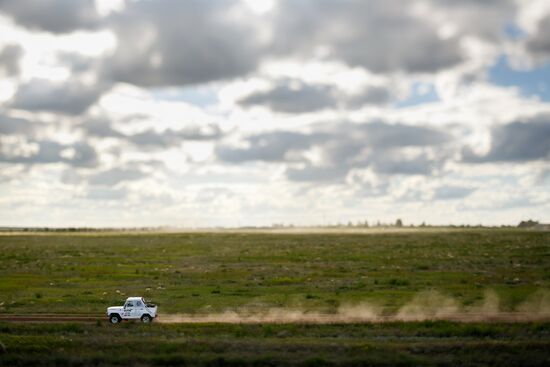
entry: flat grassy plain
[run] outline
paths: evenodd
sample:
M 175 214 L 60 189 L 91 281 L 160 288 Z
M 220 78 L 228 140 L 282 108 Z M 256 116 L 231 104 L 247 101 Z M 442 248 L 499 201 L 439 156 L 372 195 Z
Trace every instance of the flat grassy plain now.
M 412 303 L 428 307 L 421 298 L 428 294 L 435 303 L 450 303 L 460 308 L 488 311 L 550 313 L 550 232 L 508 229 L 430 229 L 410 231 L 323 231 L 306 233 L 244 232 L 134 233 L 33 233 L 0 235 L 0 313 L 9 314 L 104 314 L 106 307 L 121 304 L 128 295 L 144 296 L 159 305 L 160 317 L 176 314 L 208 314 L 234 310 L 297 309 L 307 312 L 335 313 L 344 305 L 368 304 L 376 306 L 383 315 L 393 315 Z M 547 365 L 550 361 L 550 323 L 543 321 L 524 323 L 455 323 L 444 320 L 406 323 L 316 325 L 166 324 L 139 325 L 134 322 L 112 327 L 104 322 L 97 324 L 32 324 L 0 323 L 0 365 L 180 364 L 199 365 L 428 365 Z

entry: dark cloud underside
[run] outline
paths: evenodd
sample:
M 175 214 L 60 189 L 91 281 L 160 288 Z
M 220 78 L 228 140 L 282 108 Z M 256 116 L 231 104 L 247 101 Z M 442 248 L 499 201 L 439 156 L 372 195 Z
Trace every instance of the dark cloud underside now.
M 39 79 L 34 79 L 27 83 L 20 85 L 10 104 L 11 108 L 22 109 L 32 111 L 42 111 L 53 112 L 72 115 L 79 115 L 83 113 L 92 105 L 97 102 L 101 95 L 108 88 L 100 85 L 88 85 L 75 81 L 71 81 L 64 83 L 55 83 L 47 80 Z
M 17 45 L 8 45 L 1 49 L 0 50 L 0 75 L 4 74 L 8 76 L 14 76 L 19 74 L 20 69 L 19 64 L 23 51 L 21 47 Z
M 314 132 L 308 134 L 283 131 L 260 134 L 248 137 L 245 142 L 245 147 L 218 146 L 216 152 L 218 159 L 224 162 L 235 163 L 251 161 L 282 162 L 294 165 L 287 170 L 288 179 L 300 181 L 331 180 L 343 178 L 352 168 L 371 167 L 381 174 L 411 174 L 428 175 L 442 163 L 438 159 L 430 158 L 423 152 L 413 154 L 406 152 L 404 148 L 431 149 L 438 149 L 450 141 L 450 136 L 443 132 L 432 128 L 379 122 L 366 124 L 354 124 L 344 123 L 319 126 Z M 306 153 L 312 149 L 316 150 L 321 159 L 321 165 L 310 162 Z
M 242 106 L 267 106 L 273 111 L 289 113 L 301 113 L 315 111 L 336 106 L 336 100 L 330 89 L 326 87 L 309 85 L 302 83 L 283 83 L 275 86 L 273 89 L 263 92 L 257 92 L 239 101 Z
M 239 22 L 226 15 L 238 2 L 223 0 L 197 0 L 181 1 L 160 0 L 152 1 L 129 2 L 125 12 L 112 18 L 111 23 L 119 40 L 117 49 L 112 57 L 105 61 L 103 73 L 116 81 L 121 81 L 143 86 L 168 86 L 204 83 L 215 80 L 226 79 L 247 74 L 256 68 L 260 55 L 254 30 L 244 22 Z
M 528 40 L 527 46 L 528 50 L 532 52 L 537 55 L 547 56 L 546 57 L 550 56 L 550 15 L 542 20 L 538 26 L 537 32 Z
M 480 156 L 474 154 L 470 149 L 466 148 L 463 153 L 463 158 L 465 162 L 475 163 L 496 162 L 515 162 L 539 160 L 546 160 L 550 159 L 550 116 L 544 115 L 525 122 L 514 122 L 506 125 L 494 127 L 491 133 L 492 140 L 491 147 L 487 154 Z
M 399 70 L 414 72 L 431 72 L 450 67 L 462 61 L 460 46 L 457 39 L 441 39 L 437 34 L 437 29 L 428 22 L 415 16 L 411 7 L 411 2 L 371 0 L 367 1 L 313 0 L 296 1 L 290 0 L 278 1 L 277 15 L 274 30 L 274 48 L 283 54 L 294 54 L 298 56 L 311 57 L 319 46 L 327 47 L 331 58 L 346 62 L 349 66 L 360 66 L 372 71 L 381 73 Z
M 18 151 L 12 152 L 5 152 L 0 149 L 0 162 L 6 163 L 32 165 L 40 165 L 45 164 L 62 163 L 77 168 L 96 167 L 98 163 L 98 156 L 96 150 L 90 145 L 86 143 L 78 143 L 66 145 L 54 141 L 44 140 L 30 142 L 38 148 L 29 152 Z M 64 154 L 66 151 L 68 155 Z
M 0 0 L 0 12 L 4 13 L 13 18 L 17 23 L 28 28 L 36 30 L 46 31 L 54 33 L 64 33 L 82 29 L 92 29 L 97 27 L 99 22 L 99 17 L 96 11 L 94 0 L 42 0 L 38 1 L 18 0 Z

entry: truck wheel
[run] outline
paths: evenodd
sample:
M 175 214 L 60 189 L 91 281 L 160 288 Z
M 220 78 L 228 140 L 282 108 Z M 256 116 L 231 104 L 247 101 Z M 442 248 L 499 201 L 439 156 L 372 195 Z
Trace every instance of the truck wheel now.
M 141 317 L 141 321 L 144 323 L 149 323 L 153 320 L 152 319 L 149 315 L 146 314 Z
M 122 320 L 120 316 L 116 314 L 110 316 L 109 320 L 111 324 L 117 324 L 121 322 Z

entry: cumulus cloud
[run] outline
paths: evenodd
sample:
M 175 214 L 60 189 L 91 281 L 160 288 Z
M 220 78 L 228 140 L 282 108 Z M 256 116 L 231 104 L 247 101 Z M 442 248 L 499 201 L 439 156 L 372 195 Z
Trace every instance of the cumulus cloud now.
M 437 200 L 446 200 L 461 199 L 466 197 L 476 190 L 470 187 L 448 185 L 444 185 L 446 186 L 441 186 L 436 188 L 433 198 Z
M 75 167 L 95 167 L 98 163 L 98 157 L 97 153 L 93 147 L 86 143 L 78 143 L 66 145 L 54 141 L 46 140 L 38 140 L 40 141 L 20 142 L 12 142 L 0 141 L 0 162 L 31 165 L 37 165 L 57 163 L 63 163 Z
M 436 169 L 440 167 L 443 161 L 440 159 L 435 159 L 427 154 L 423 153 L 411 155 L 396 151 L 390 151 L 383 154 L 373 154 L 371 161 L 374 171 L 382 174 L 395 175 L 393 174 L 410 175 L 429 175 Z
M 99 172 L 95 174 L 88 178 L 88 182 L 93 185 L 97 185 L 112 186 L 122 182 L 128 181 L 132 181 L 141 179 L 147 176 L 147 173 L 141 169 L 136 167 L 115 167 L 110 169 Z
M 334 107 L 336 104 L 336 99 L 333 92 L 329 87 L 309 85 L 298 81 L 293 82 L 283 82 L 276 85 L 271 89 L 267 91 L 258 91 L 240 100 L 239 103 L 244 106 L 267 106 L 273 111 L 289 113 L 301 113 L 314 111 Z
M 42 0 L 38 2 L 26 0 L 0 0 L 0 12 L 8 15 L 21 25 L 28 28 L 55 33 L 64 33 L 82 29 L 92 29 L 97 27 L 99 23 L 99 17 L 97 13 L 94 0 Z
M 0 75 L 13 76 L 19 74 L 20 68 L 19 64 L 23 51 L 21 47 L 17 45 L 8 45 L 0 50 Z
M 56 54 L 56 58 L 59 64 L 64 66 L 71 70 L 72 74 L 80 76 L 81 75 L 92 72 L 95 74 L 99 65 L 101 61 L 96 58 L 92 57 L 73 52 L 60 52 Z
M 26 136 L 30 135 L 34 132 L 37 125 L 25 119 L 12 117 L 0 113 L 0 134 L 5 135 L 22 135 Z
M 550 116 L 543 115 L 524 122 L 514 122 L 504 125 L 494 127 L 491 132 L 491 146 L 489 151 L 484 155 L 477 155 L 472 152 L 471 148 L 465 148 L 463 152 L 463 161 L 471 163 L 502 162 L 516 162 L 540 160 L 546 160 L 550 159 Z
M 296 132 L 284 131 L 277 131 L 253 135 L 246 138 L 246 147 L 235 147 L 223 145 L 219 145 L 216 149 L 216 154 L 221 161 L 235 163 L 250 161 L 282 162 L 291 159 L 289 155 L 294 151 L 303 151 L 309 148 L 316 142 L 320 142 L 325 141 L 327 137 L 322 134 L 305 134 Z
M 545 1 L 491 0 L 279 0 L 263 10 L 245 0 L 127 1 L 114 3 L 89 0 L 0 0 L 1 32 L 5 39 L 0 40 L 0 184 L 7 197 L 16 196 L 20 206 L 32 205 L 28 193 L 39 188 L 46 207 L 53 197 L 71 199 L 71 213 L 79 212 L 82 200 L 92 199 L 116 218 L 127 218 L 128 223 L 181 224 L 173 213 L 216 217 L 197 224 L 226 225 L 243 213 L 243 224 L 270 224 L 265 213 L 276 213 L 282 218 L 302 218 L 306 224 L 316 224 L 304 211 L 321 208 L 343 219 L 353 209 L 363 218 L 365 207 L 394 219 L 398 210 L 409 211 L 430 222 L 452 215 L 451 221 L 516 221 L 505 210 L 520 205 L 522 214 L 542 219 L 548 208 L 549 116 L 545 92 L 532 99 L 520 94 L 524 83 L 537 83 L 537 91 L 544 89 L 543 68 L 535 69 L 529 57 L 542 62 L 550 55 L 548 8 Z M 489 69 L 502 54 L 523 70 Z M 140 206 L 152 216 L 132 217 L 127 208 Z M 499 197 L 490 198 L 495 187 L 505 187 Z M 501 162 L 513 162 L 510 169 L 502 170 Z M 484 216 L 482 210 L 492 210 L 496 215 Z M 163 207 L 164 217 L 152 208 Z M 77 216 L 64 214 L 69 222 Z M 127 215 L 117 215 L 115 207 Z
M 358 93 L 346 97 L 344 101 L 346 107 L 355 108 L 361 107 L 367 105 L 385 105 L 389 103 L 394 97 L 393 93 L 389 87 L 383 86 L 370 86 L 366 87 Z
M 446 26 L 448 30 L 461 35 L 470 35 L 477 36 L 490 41 L 499 41 L 504 35 L 504 31 L 505 27 L 513 23 L 518 6 L 518 2 L 511 0 L 463 0 L 459 1 L 451 0 L 427 0 L 429 6 L 425 15 L 437 18 L 443 26 Z
M 280 112 L 290 114 L 296 114 L 312 112 L 328 109 L 340 108 L 358 108 L 367 105 L 384 105 L 391 101 L 392 95 L 390 88 L 386 86 L 378 86 L 372 85 L 364 86 L 359 90 L 352 93 L 344 91 L 334 85 L 309 83 L 296 79 L 284 79 L 275 81 L 271 87 L 265 90 L 257 89 L 239 99 L 237 103 L 244 107 L 259 106 L 266 107 L 275 112 Z
M 550 14 L 548 14 L 538 25 L 537 31 L 527 40 L 527 49 L 532 53 L 538 56 L 542 56 L 546 57 L 550 56 Z
M 241 6 L 240 12 L 247 10 L 238 2 L 226 0 L 195 0 L 178 2 L 167 0 L 129 2 L 124 12 L 112 17 L 110 22 L 118 38 L 118 46 L 113 56 L 105 61 L 104 72 L 114 80 L 145 86 L 170 86 L 202 83 L 244 75 L 256 68 L 260 56 L 255 29 L 250 26 L 250 22 L 238 21 L 234 8 Z
M 339 180 L 348 173 L 349 167 L 344 165 L 338 166 L 315 166 L 311 164 L 307 164 L 299 168 L 293 168 L 291 167 L 286 170 L 286 174 L 289 180 L 297 182 L 329 182 Z
M 441 153 L 437 159 L 428 153 L 443 146 L 451 140 L 448 134 L 433 128 L 378 122 L 359 124 L 344 123 L 320 125 L 314 132 L 305 133 L 301 132 L 279 131 L 248 136 L 241 148 L 221 145 L 216 148 L 217 156 L 221 161 L 235 163 L 250 161 L 297 163 L 287 170 L 287 175 L 290 180 L 301 181 L 326 181 L 342 179 L 352 168 L 363 167 L 370 167 L 375 171 L 382 174 L 415 174 L 424 175 L 429 174 L 440 165 L 440 160 L 445 157 Z M 317 159 L 312 161 L 309 157 L 311 152 L 317 153 Z
M 174 130 L 170 129 L 160 132 L 151 129 L 138 133 L 124 136 L 126 139 L 137 146 L 145 148 L 168 148 L 172 146 L 176 146 L 181 144 L 187 140 L 207 140 L 221 138 L 221 131 L 216 126 L 211 126 L 209 131 L 199 128 L 200 127 L 178 130 Z
M 202 141 L 217 140 L 223 137 L 224 133 L 219 126 L 214 124 L 192 125 L 179 129 L 167 129 L 160 131 L 151 128 L 137 132 L 131 133 L 126 133 L 114 128 L 112 121 L 107 118 L 90 118 L 81 123 L 79 127 L 85 132 L 86 136 L 98 138 L 116 138 L 130 143 L 140 148 L 149 149 L 167 149 L 171 147 L 178 146 L 187 141 Z
M 92 105 L 97 102 L 101 95 L 106 90 L 106 86 L 93 84 L 91 85 L 76 81 L 56 82 L 43 79 L 31 79 L 33 80 L 19 86 L 10 104 L 11 108 L 21 109 L 31 111 L 43 111 L 59 113 L 71 115 L 78 115 L 83 113 Z
M 126 198 L 128 194 L 128 190 L 124 188 L 97 187 L 93 187 L 86 190 L 85 198 L 92 200 L 118 201 Z
M 88 118 L 78 126 L 84 131 L 87 136 L 101 138 L 121 138 L 125 136 L 124 134 L 117 130 L 113 128 L 112 123 L 108 118 Z
M 46 134 L 45 130 L 48 124 L 28 120 L 23 118 L 10 116 L 0 112 L 0 163 L 13 164 L 21 164 L 29 166 L 56 163 L 62 163 L 74 167 L 96 167 L 99 161 L 99 157 L 94 147 L 85 141 L 81 141 L 70 144 L 64 144 L 54 140 L 52 134 Z
M 304 57 L 310 57 L 323 50 L 331 58 L 344 61 L 349 65 L 363 67 L 374 72 L 381 73 L 401 70 L 411 72 L 432 72 L 456 65 L 463 60 L 459 40 L 454 37 L 442 38 L 438 33 L 437 25 L 415 15 L 413 2 L 405 2 L 381 0 L 352 0 L 348 1 L 330 0 L 321 1 L 311 0 L 301 1 L 285 0 L 277 2 L 277 15 L 273 32 L 274 47 L 282 54 L 292 54 Z

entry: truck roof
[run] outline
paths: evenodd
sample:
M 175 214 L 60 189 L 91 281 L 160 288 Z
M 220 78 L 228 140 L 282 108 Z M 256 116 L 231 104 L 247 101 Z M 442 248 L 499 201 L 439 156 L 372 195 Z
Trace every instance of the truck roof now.
M 142 300 L 144 298 L 142 297 L 128 297 L 127 300 L 128 301 Z

